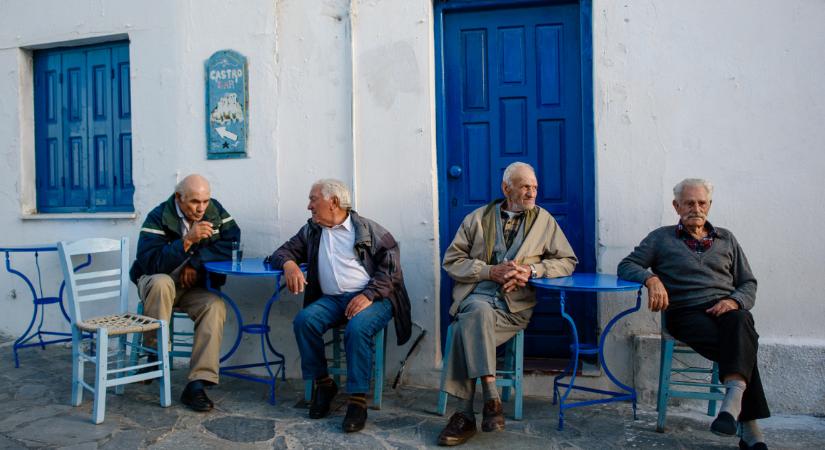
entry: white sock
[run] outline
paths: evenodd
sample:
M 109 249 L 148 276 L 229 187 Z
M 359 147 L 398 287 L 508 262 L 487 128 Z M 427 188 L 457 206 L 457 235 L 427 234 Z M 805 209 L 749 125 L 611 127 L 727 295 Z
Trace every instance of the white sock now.
M 741 410 L 742 397 L 747 384 L 743 381 L 737 380 L 730 380 L 725 382 L 725 385 L 727 389 L 726 395 L 723 400 L 721 407 L 721 411 L 729 412 L 735 420 L 737 420 Z
M 742 439 L 748 446 L 752 446 L 760 442 L 764 442 L 764 437 L 762 433 L 761 429 L 758 425 L 756 420 L 749 420 L 751 421 L 742 422 Z

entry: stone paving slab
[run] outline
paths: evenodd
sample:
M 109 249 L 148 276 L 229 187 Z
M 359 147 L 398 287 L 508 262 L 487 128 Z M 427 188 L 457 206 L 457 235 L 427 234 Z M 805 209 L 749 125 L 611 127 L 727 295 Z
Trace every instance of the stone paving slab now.
M 186 370 L 173 370 L 173 406 L 160 408 L 158 385 L 127 385 L 125 395 L 108 395 L 105 423 L 98 425 L 91 424 L 91 396 L 87 394 L 82 405 L 76 408 L 69 405 L 70 363 L 69 349 L 53 345 L 46 350 L 30 349 L 21 355 L 21 367 L 16 370 L 11 362 L 11 348 L 0 340 L 0 401 L 0 448 L 121 449 L 143 448 L 160 449 L 414 449 L 433 448 L 446 419 L 434 414 L 438 394 L 432 389 L 405 387 L 385 390 L 383 410 L 369 410 L 368 426 L 361 433 L 345 434 L 340 429 L 345 410 L 345 395 L 339 395 L 328 418 L 310 421 L 302 398 L 303 382 L 290 379 L 276 390 L 277 406 L 268 405 L 266 385 L 225 377 L 222 384 L 208 390 L 216 405 L 216 410 L 204 414 L 190 411 L 177 401 L 186 378 Z M 616 448 L 663 449 L 710 449 L 735 448 L 739 438 L 720 438 L 707 431 L 712 418 L 697 412 L 670 407 L 666 433 L 655 433 L 656 412 L 640 406 L 637 420 L 633 420 L 630 404 L 615 404 L 573 409 L 567 412 L 564 432 L 556 430 L 558 409 L 546 398 L 525 398 L 523 421 L 511 421 L 512 405 L 506 405 L 507 430 L 500 433 L 478 433 L 462 449 L 612 449 Z M 762 421 L 772 448 L 825 448 L 825 419 L 807 416 L 781 416 Z

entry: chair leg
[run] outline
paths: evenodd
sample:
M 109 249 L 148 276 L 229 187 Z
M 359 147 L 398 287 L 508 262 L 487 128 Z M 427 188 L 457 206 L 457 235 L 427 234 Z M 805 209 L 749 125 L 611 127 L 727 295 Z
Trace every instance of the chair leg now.
M 515 372 L 515 335 L 506 345 L 504 361 L 504 370 L 508 372 Z M 508 375 L 505 376 L 510 383 L 506 384 L 502 388 L 501 398 L 503 402 L 509 402 L 511 394 L 512 386 L 514 386 L 515 378 L 515 373 L 512 376 Z
M 311 402 L 312 398 L 313 384 L 313 380 L 305 380 L 304 385 L 304 398 L 307 403 Z
M 97 336 L 96 345 L 96 379 L 94 389 L 94 401 L 92 417 L 93 423 L 98 424 L 102 423 L 104 419 L 106 402 L 108 362 L 108 331 L 104 328 L 99 328 L 96 332 Z
M 72 365 L 71 406 L 79 406 L 82 401 L 84 389 L 81 382 L 84 378 L 84 361 L 80 358 L 82 341 L 82 333 L 76 326 L 72 326 Z
M 142 333 L 134 333 L 133 335 L 131 348 L 129 350 L 129 365 L 132 367 L 138 365 L 141 351 L 140 350 L 143 344 L 143 337 Z M 143 315 L 143 303 L 138 301 L 137 309 L 136 313 L 139 315 Z M 131 374 L 135 374 L 137 372 L 132 370 Z
M 520 329 L 515 338 L 515 378 L 514 383 L 515 397 L 514 420 L 521 420 L 523 416 L 522 414 L 523 404 L 523 363 L 524 359 L 523 355 L 524 339 L 524 331 Z
M 717 362 L 712 362 L 712 369 L 711 382 L 715 384 L 720 384 L 719 375 L 719 368 Z M 716 416 L 716 400 L 709 400 L 708 402 L 707 415 L 710 416 Z M 715 387 L 711 387 L 709 392 L 716 393 L 722 393 L 721 389 Z
M 669 398 L 670 380 L 670 376 L 672 365 L 672 358 L 675 341 L 672 339 L 662 338 L 660 357 L 661 357 L 660 366 L 660 374 L 657 401 L 658 416 L 657 421 L 656 432 L 664 433 L 667 410 L 667 405 Z
M 383 387 L 385 375 L 385 361 L 386 337 L 385 329 L 380 329 L 374 337 L 375 358 L 374 375 L 374 390 L 373 409 L 380 410 L 382 406 L 382 401 Z
M 158 359 L 161 363 L 162 373 L 159 384 L 160 394 L 160 403 L 162 407 L 167 407 L 171 405 L 170 378 L 170 363 L 168 347 L 169 329 L 166 321 L 161 320 L 161 327 L 157 330 L 158 346 Z
M 341 347 L 343 344 L 343 339 L 339 328 L 335 327 L 332 331 L 333 335 L 333 362 L 332 366 L 336 369 L 341 369 L 342 354 Z M 341 379 L 340 370 L 336 370 L 334 373 L 334 380 L 339 387 L 341 386 Z
M 127 347 L 126 342 L 127 334 L 123 334 L 118 336 L 118 343 L 117 362 L 116 364 L 118 369 L 123 369 L 126 363 L 125 359 L 127 358 L 126 347 Z M 124 391 L 124 384 L 119 384 L 115 386 L 115 391 L 116 395 L 122 395 Z M 116 378 L 121 378 L 127 375 L 125 372 L 118 372 Z
M 452 341 L 453 325 L 452 323 L 448 328 L 444 349 L 442 361 L 442 368 L 440 386 L 439 397 L 436 414 L 445 416 L 448 396 L 444 389 L 446 381 L 446 368 Z

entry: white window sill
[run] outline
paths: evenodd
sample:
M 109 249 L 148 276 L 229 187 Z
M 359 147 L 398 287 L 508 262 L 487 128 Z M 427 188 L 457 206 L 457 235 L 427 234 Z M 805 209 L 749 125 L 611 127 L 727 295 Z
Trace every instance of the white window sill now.
M 116 220 L 120 219 L 125 220 L 132 220 L 137 218 L 137 213 L 133 212 L 101 212 L 99 213 L 24 213 L 21 215 L 21 219 L 26 220 L 101 220 Z

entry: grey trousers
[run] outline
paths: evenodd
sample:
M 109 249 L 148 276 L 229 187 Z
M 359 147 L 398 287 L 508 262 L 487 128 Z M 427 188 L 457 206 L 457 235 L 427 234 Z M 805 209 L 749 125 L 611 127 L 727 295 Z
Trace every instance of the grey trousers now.
M 464 399 L 471 399 L 475 392 L 475 379 L 482 376 L 495 375 L 496 369 L 496 347 L 508 341 L 520 330 L 526 328 L 532 315 L 532 308 L 516 313 L 509 312 L 505 303 L 490 296 L 474 293 L 465 298 L 461 303 L 454 320 L 452 342 L 446 344 L 451 346 L 445 368 L 446 372 L 444 391 L 451 395 Z

